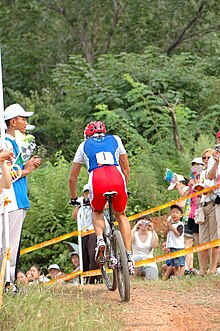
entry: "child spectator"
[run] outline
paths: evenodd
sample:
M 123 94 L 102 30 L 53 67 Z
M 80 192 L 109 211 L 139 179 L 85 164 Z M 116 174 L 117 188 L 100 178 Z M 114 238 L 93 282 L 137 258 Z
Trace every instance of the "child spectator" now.
M 175 268 L 170 264 L 170 260 L 166 260 L 165 265 L 164 263 L 161 267 L 162 275 L 162 279 L 165 280 L 169 279 L 172 275 L 173 277 L 175 273 Z M 166 241 L 163 241 L 162 244 L 162 250 L 164 254 L 166 254 L 170 252 L 170 249 L 166 247 Z
M 167 242 L 166 247 L 170 249 L 170 252 L 175 252 L 179 250 L 184 249 L 184 226 L 183 222 L 180 221 L 182 214 L 182 209 L 179 205 L 175 204 L 170 207 L 171 208 L 171 212 L 170 213 L 171 219 L 168 219 L 167 222 L 166 227 L 163 234 L 167 235 Z M 174 267 L 175 267 L 174 273 L 175 272 L 176 277 L 180 278 L 184 275 L 185 267 L 185 256 L 179 256 L 181 257 L 177 257 L 170 260 L 170 265 Z

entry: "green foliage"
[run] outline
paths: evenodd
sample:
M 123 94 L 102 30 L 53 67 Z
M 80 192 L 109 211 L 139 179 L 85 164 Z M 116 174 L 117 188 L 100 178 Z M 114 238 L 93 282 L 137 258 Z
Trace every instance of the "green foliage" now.
M 208 2 L 191 0 L 187 2 L 166 0 L 155 1 L 141 0 L 130 2 L 124 0 L 116 1 L 82 1 L 34 0 L 22 1 L 2 1 L 0 15 L 1 43 L 3 64 L 4 92 L 5 105 L 18 102 L 28 111 L 35 111 L 34 116 L 30 118 L 30 123 L 37 125 L 34 132 L 40 156 L 43 150 L 44 164 L 28 178 L 31 203 L 31 208 L 27 215 L 22 242 L 23 248 L 73 230 L 75 226 L 71 219 L 71 208 L 67 205 L 68 197 L 68 179 L 71 161 L 79 144 L 83 139 L 84 128 L 88 122 L 97 119 L 105 121 L 109 133 L 118 134 L 122 139 L 128 153 L 131 170 L 129 189 L 132 193 L 128 205 L 128 215 L 142 211 L 176 197 L 176 192 L 168 192 L 166 183 L 163 178 L 166 167 L 188 177 L 190 168 L 190 160 L 195 156 L 199 156 L 205 148 L 214 146 L 215 134 L 220 128 L 219 112 L 220 96 L 220 45 L 218 21 L 219 1 L 213 0 Z M 22 257 L 22 261 L 27 267 L 33 260 L 44 266 L 55 260 L 65 266 L 66 258 L 64 244 L 58 244 L 34 252 Z M 183 150 L 180 154 L 175 145 L 170 106 L 174 109 L 179 137 Z M 83 168 L 79 182 L 79 190 L 87 180 L 86 170 Z M 195 20 L 191 26 L 187 25 L 194 16 Z M 198 12 L 200 5 L 203 11 Z

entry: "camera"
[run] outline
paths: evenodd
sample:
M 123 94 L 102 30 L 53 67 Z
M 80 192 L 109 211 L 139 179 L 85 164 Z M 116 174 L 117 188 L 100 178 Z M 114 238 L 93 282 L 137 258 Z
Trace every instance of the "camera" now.
M 220 153 L 220 144 L 219 146 L 218 144 L 214 146 L 214 150 Z
M 88 198 L 83 198 L 83 205 L 86 206 L 90 206 L 90 199 Z

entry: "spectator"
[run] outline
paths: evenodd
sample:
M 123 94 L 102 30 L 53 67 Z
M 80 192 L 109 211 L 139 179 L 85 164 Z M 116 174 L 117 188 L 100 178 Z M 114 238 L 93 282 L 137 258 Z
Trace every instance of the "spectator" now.
M 12 150 L 4 150 L 6 151 L 0 150 L 0 187 L 3 188 L 9 189 L 11 186 L 11 178 L 9 170 L 7 163 L 7 161 L 11 163 L 14 157 L 14 154 Z
M 76 272 L 80 270 L 80 266 L 79 257 L 78 253 L 75 251 L 71 252 L 69 255 L 75 272 Z
M 205 219 L 204 223 L 199 224 L 199 240 L 200 244 L 212 241 L 218 239 L 217 228 L 217 224 L 215 212 L 215 205 L 210 198 L 210 194 L 203 194 L 201 200 L 203 208 Z M 210 268 L 209 273 L 216 273 L 217 266 L 219 254 L 219 247 L 214 247 L 210 249 Z M 209 255 L 209 250 L 204 250 L 200 252 L 200 266 L 199 275 L 203 275 L 206 274 Z M 203 189 L 205 187 L 210 187 L 214 185 L 214 180 L 208 180 L 206 174 L 207 170 L 205 170 L 200 174 L 200 184 L 199 189 Z M 210 149 L 206 149 L 202 154 L 202 158 L 206 169 L 208 165 L 208 161 L 213 154 L 214 150 Z
M 20 270 L 18 270 L 17 275 L 17 283 L 27 285 L 29 284 L 29 281 L 24 271 Z
M 220 184 L 220 166 L 219 162 L 220 158 L 220 130 L 216 135 L 217 142 L 218 146 L 215 146 L 215 150 L 213 153 L 212 157 L 208 160 L 207 177 L 210 180 L 214 180 L 214 184 Z M 215 188 L 212 198 L 215 204 L 215 211 L 216 215 L 217 227 L 218 239 L 220 239 L 220 187 L 216 189 Z
M 50 279 L 54 279 L 58 278 L 65 275 L 63 274 L 65 273 L 62 273 L 58 264 L 53 264 L 49 266 L 48 269 L 48 277 L 49 275 Z
M 12 150 L 8 150 L 4 151 L 0 150 L 0 250 L 2 257 L 4 256 L 5 252 L 5 246 L 3 249 L 3 234 L 4 236 L 3 229 L 3 218 L 2 216 L 4 212 L 4 203 L 3 188 L 10 188 L 11 186 L 11 178 L 8 166 L 6 161 L 7 161 L 11 162 L 14 156 L 14 154 Z
M 155 232 L 153 223 L 150 220 L 140 219 L 134 226 L 131 231 L 133 257 L 134 261 L 138 261 L 143 260 L 154 257 L 153 252 L 154 248 L 158 247 L 158 237 L 156 232 Z M 150 280 L 158 279 L 158 268 L 156 263 L 151 263 L 135 269 L 134 277 L 140 276 Z
M 196 245 L 199 245 L 199 225 L 195 223 L 195 212 L 200 202 L 201 197 L 199 196 L 195 196 L 190 199 L 190 211 L 188 217 L 188 229 L 192 231 L 194 240 L 195 240 Z M 200 182 L 200 175 L 204 168 L 203 169 L 204 164 L 202 160 L 202 158 L 196 158 L 192 160 L 191 175 L 190 181 L 189 181 L 188 185 L 190 189 L 190 194 L 191 194 L 195 193 L 194 186 Z M 201 256 L 201 252 L 198 252 L 199 265 L 200 267 L 201 261 L 200 263 Z
M 80 267 L 79 256 L 77 252 L 76 251 L 72 251 L 69 255 L 74 269 L 74 272 L 80 271 Z M 76 277 L 69 281 L 71 283 L 75 285 L 78 285 L 80 282 L 80 277 Z
M 30 283 L 33 284 L 38 284 L 48 282 L 51 280 L 42 274 L 41 275 L 41 271 L 39 265 L 35 264 L 33 264 L 30 269 L 32 278 L 34 280 Z
M 168 279 L 172 276 L 174 276 L 175 272 L 175 268 L 174 267 L 170 265 L 170 260 L 168 260 L 170 259 L 166 260 L 165 265 L 164 263 L 161 267 L 162 277 L 163 280 L 167 280 Z M 170 253 L 170 249 L 166 247 L 166 241 L 163 241 L 162 244 L 162 250 L 164 254 Z
M 32 274 L 30 270 L 29 269 L 26 273 L 26 277 L 27 277 L 29 283 L 31 283 L 33 280 Z
M 18 263 L 19 258 L 21 234 L 22 226 L 24 219 L 26 215 L 26 211 L 30 206 L 27 190 L 27 181 L 26 176 L 36 169 L 41 164 L 41 159 L 32 157 L 29 161 L 24 164 L 20 164 L 21 172 L 22 170 L 21 176 L 18 180 L 13 182 L 11 189 L 7 190 L 5 194 L 7 195 L 12 202 L 8 206 L 9 232 L 10 254 L 10 265 L 11 283 L 13 283 L 16 278 L 16 270 Z M 4 116 L 7 127 L 7 130 L 5 140 L 8 148 L 13 150 L 15 156 L 14 163 L 21 154 L 19 142 L 15 137 L 15 130 L 20 130 L 21 132 L 25 132 L 27 122 L 26 118 L 31 116 L 34 112 L 27 112 L 18 104 L 13 104 L 5 109 Z M 5 251 L 5 239 L 3 235 L 3 246 L 2 253 Z M 0 259 L 0 264 L 2 263 L 3 255 L 1 254 Z
M 79 220 L 78 224 L 79 226 L 78 230 L 83 231 L 89 231 L 94 229 L 92 222 L 92 209 L 90 203 L 90 199 L 89 186 L 87 183 L 83 188 L 83 197 L 79 199 L 81 205 L 75 208 L 72 214 L 72 218 L 76 220 L 77 219 Z M 99 268 L 95 260 L 96 237 L 96 233 L 93 233 L 82 236 L 82 247 L 83 267 L 83 271 L 95 270 Z M 89 277 L 86 281 L 90 284 L 94 284 L 96 282 L 100 281 L 101 277 L 99 276 Z
M 182 201 L 178 204 L 183 210 L 183 215 L 181 220 L 184 224 L 184 242 L 185 248 L 189 248 L 193 246 L 194 236 L 193 238 L 193 233 L 188 227 L 188 217 L 190 210 L 190 202 L 191 198 L 186 200 Z M 186 178 L 181 175 L 176 174 L 176 181 L 170 184 L 169 188 L 168 189 L 170 190 L 175 189 L 178 191 L 179 195 L 181 198 L 190 194 L 190 187 L 188 186 L 188 182 L 189 182 Z M 186 255 L 185 259 L 186 265 L 186 269 L 189 273 L 193 272 L 193 253 Z
M 165 230 L 164 229 L 164 234 L 167 235 L 167 242 L 166 247 L 169 248 L 171 253 L 174 252 L 184 249 L 184 226 L 183 222 L 180 221 L 182 214 L 182 209 L 179 205 L 175 204 L 170 207 L 171 211 L 170 212 L 171 219 L 168 218 Z M 175 272 L 176 277 L 180 278 L 184 275 L 185 267 L 185 256 L 179 256 L 181 257 L 177 257 L 170 260 L 170 265 L 174 267 L 175 267 L 174 273 Z

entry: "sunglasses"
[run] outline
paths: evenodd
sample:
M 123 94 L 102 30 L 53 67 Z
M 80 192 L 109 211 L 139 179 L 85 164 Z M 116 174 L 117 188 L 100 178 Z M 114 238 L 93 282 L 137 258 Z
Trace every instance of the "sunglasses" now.
M 206 157 L 202 157 L 202 160 L 206 160 L 210 159 L 210 156 Z

